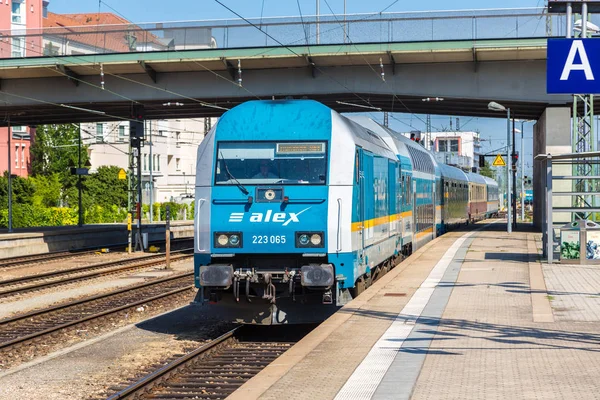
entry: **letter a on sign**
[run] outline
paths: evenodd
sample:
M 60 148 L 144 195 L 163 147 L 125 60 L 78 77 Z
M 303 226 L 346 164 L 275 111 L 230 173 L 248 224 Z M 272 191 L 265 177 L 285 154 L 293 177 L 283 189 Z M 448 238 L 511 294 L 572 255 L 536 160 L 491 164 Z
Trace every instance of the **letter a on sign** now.
M 495 166 L 506 166 L 506 164 L 504 160 L 500 154 L 498 154 L 495 159 L 492 165 Z
M 571 45 L 571 47 L 566 61 L 560 78 L 561 81 L 565 81 L 569 79 L 571 71 L 584 71 L 586 80 L 595 80 L 589 60 L 585 49 L 584 44 L 581 40 L 574 40 Z M 578 53 L 581 60 L 581 64 L 575 64 L 575 57 Z

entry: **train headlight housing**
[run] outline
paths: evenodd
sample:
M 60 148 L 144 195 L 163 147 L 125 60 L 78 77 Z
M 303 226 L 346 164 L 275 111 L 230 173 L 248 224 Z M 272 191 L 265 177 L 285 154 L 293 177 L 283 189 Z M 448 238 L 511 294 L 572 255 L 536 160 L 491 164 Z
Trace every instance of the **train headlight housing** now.
M 322 237 L 320 234 L 316 233 L 314 234 L 312 234 L 310 238 L 310 241 L 313 246 L 318 246 L 320 245 L 322 241 Z
M 233 246 L 238 246 L 240 241 L 240 237 L 238 235 L 234 234 L 232 234 L 229 238 L 229 244 Z
M 298 239 L 299 244 L 303 246 L 307 246 L 309 244 L 310 240 L 308 235 L 307 234 L 303 234 L 299 236 Z
M 296 232 L 296 248 L 324 248 L 324 232 Z
M 227 235 L 223 234 L 220 234 L 217 239 L 217 243 L 221 246 L 225 246 L 229 243 L 229 239 Z
M 219 248 L 242 248 L 242 232 L 214 232 L 214 247 Z

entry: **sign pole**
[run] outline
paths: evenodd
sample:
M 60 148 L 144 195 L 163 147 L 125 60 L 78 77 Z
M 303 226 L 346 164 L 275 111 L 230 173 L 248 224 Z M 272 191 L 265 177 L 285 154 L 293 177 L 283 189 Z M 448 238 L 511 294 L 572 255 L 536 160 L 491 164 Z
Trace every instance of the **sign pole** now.
M 132 252 L 132 216 L 131 212 L 128 212 L 127 216 L 127 220 L 128 240 L 128 254 L 131 254 Z
M 171 218 L 170 205 L 166 205 L 166 219 L 165 232 L 166 238 L 165 236 L 166 242 L 166 268 L 169 269 L 170 267 L 170 222 Z
M 507 233 L 512 233 L 512 223 L 511 219 L 512 215 L 511 212 L 512 204 L 511 181 L 511 170 L 510 166 L 511 162 L 509 162 L 506 167 L 507 195 Z M 507 108 L 507 155 L 510 151 L 511 143 L 511 123 L 510 108 Z

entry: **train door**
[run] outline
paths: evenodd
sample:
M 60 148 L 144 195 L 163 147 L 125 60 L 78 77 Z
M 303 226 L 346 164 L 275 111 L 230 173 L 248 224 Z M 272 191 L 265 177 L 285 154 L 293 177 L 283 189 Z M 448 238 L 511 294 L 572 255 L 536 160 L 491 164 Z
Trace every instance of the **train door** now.
M 417 203 L 417 180 L 413 178 L 411 183 L 412 185 L 412 199 L 413 221 L 413 229 L 412 250 L 413 254 L 418 248 L 417 241 L 417 235 L 419 231 L 419 224 L 420 220 L 419 215 L 420 209 Z
M 358 214 L 359 226 L 358 233 L 359 237 L 358 242 L 358 255 L 359 263 L 364 262 L 364 255 L 363 255 L 365 244 L 365 231 L 366 227 L 365 220 L 365 185 L 364 162 L 363 148 L 357 148 L 356 153 L 356 157 L 358 165 L 357 169 L 358 173 L 357 180 L 358 178 Z
M 436 210 L 436 186 L 437 182 L 434 176 L 432 183 L 432 214 L 431 218 L 432 226 L 432 239 L 435 239 L 437 235 L 437 231 Z

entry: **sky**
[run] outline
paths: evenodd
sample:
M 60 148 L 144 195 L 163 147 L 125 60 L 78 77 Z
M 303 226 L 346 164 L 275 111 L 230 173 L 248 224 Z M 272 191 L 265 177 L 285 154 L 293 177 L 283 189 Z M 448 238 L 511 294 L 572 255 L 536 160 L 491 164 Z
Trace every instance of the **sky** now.
M 49 11 L 59 13 L 110 12 L 116 13 L 135 23 L 150 22 L 183 21 L 236 18 L 233 14 L 214 0 L 180 0 L 167 2 L 156 0 L 128 0 L 124 1 L 108 0 L 50 0 Z M 346 0 L 347 13 L 368 13 L 379 12 L 385 9 L 389 12 L 445 10 L 536 7 L 544 5 L 544 0 L 456 0 L 451 2 L 444 0 L 421 0 L 417 1 L 399 0 Z M 316 11 L 316 0 L 219 0 L 225 5 L 246 18 L 256 17 L 295 16 L 299 15 L 299 7 L 303 15 L 314 15 Z M 505 119 L 460 117 L 462 131 L 475 130 L 480 132 L 482 141 L 482 151 L 489 152 L 506 145 L 506 136 L 507 128 Z M 390 127 L 395 130 L 405 132 L 415 129 L 425 131 L 425 116 L 395 113 L 390 120 Z M 524 125 L 525 151 L 525 175 L 530 175 L 532 168 L 532 122 Z M 336 13 L 343 13 L 344 0 L 320 0 L 321 14 L 330 14 L 329 6 Z M 455 127 L 456 117 L 448 116 L 432 116 L 432 127 L 437 128 L 450 127 L 450 117 Z M 369 113 L 372 118 L 382 122 L 382 113 Z M 517 139 L 517 150 L 520 149 L 520 139 Z

